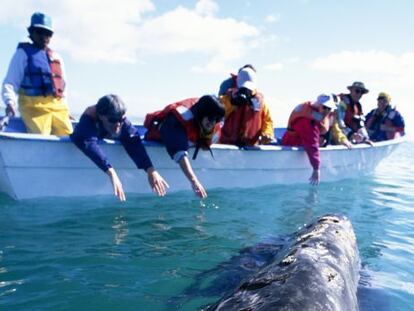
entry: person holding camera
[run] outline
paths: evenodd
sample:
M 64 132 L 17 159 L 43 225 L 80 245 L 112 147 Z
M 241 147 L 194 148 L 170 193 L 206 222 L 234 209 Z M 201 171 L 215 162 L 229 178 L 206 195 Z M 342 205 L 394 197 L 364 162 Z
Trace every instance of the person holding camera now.
M 223 126 L 221 130 L 219 142 L 223 144 L 233 144 L 239 146 L 253 146 L 259 144 L 267 144 L 274 140 L 274 136 L 273 123 L 268 106 L 264 100 L 263 95 L 257 91 L 257 78 L 256 73 L 251 67 L 246 67 L 241 69 L 237 76 L 237 87 L 229 89 L 225 95 L 220 96 L 220 100 L 223 104 L 225 108 L 225 118 Z

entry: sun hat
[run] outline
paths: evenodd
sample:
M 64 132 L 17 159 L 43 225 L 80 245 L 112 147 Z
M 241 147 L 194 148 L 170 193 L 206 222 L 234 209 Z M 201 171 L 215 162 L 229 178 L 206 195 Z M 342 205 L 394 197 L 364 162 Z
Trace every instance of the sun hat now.
M 347 87 L 349 91 L 350 90 L 356 88 L 358 88 L 362 90 L 363 90 L 363 94 L 365 94 L 369 92 L 369 90 L 365 88 L 365 86 L 363 82 L 356 81 L 354 82 L 353 83 L 353 84 Z

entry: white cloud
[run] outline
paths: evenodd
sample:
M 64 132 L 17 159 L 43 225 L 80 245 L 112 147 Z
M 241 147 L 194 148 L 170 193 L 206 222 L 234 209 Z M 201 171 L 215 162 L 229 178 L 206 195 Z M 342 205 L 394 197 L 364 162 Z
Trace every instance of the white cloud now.
M 34 10 L 41 10 L 52 16 L 56 33 L 52 41 L 52 47 L 59 51 L 69 53 L 75 60 L 87 62 L 131 63 L 145 61 L 146 56 L 176 53 L 192 53 L 205 54 L 206 63 L 198 66 L 204 70 L 212 71 L 223 70 L 222 66 L 232 60 L 236 60 L 243 56 L 249 49 L 254 47 L 254 38 L 259 35 L 259 31 L 255 27 L 232 18 L 219 18 L 214 15 L 219 9 L 217 3 L 212 0 L 200 0 L 196 3 L 194 9 L 180 6 L 172 10 L 157 15 L 153 2 L 149 0 L 124 0 L 120 2 L 115 2 L 111 0 L 64 0 L 60 1 L 44 0 L 21 0 L 20 5 L 23 10 L 13 10 L 14 14 L 6 14 L 15 5 L 15 1 L 3 0 L 0 10 L 0 24 L 10 22 L 10 18 L 5 20 L 4 16 L 13 16 L 16 24 L 27 26 L 31 15 Z
M 410 74 L 414 73 L 414 52 L 406 53 L 399 55 L 395 55 L 387 52 L 374 50 L 372 51 L 345 51 L 333 54 L 326 57 L 316 59 L 311 65 L 314 69 L 341 72 L 355 72 L 376 73 L 396 75 L 411 73 Z

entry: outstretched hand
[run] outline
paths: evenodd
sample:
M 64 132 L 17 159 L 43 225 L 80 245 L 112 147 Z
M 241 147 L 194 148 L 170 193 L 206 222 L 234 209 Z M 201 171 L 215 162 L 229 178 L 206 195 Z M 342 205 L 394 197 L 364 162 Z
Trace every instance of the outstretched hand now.
M 270 144 L 272 141 L 272 137 L 271 137 L 268 135 L 264 134 L 259 137 L 259 144 L 261 145 Z
M 192 188 L 197 196 L 198 196 L 203 199 L 206 198 L 207 198 L 207 193 L 206 191 L 200 182 L 196 179 L 191 182 Z
M 124 192 L 122 184 L 116 173 L 116 172 L 112 167 L 110 168 L 109 168 L 107 172 L 106 172 L 110 178 L 113 187 L 114 193 L 114 195 L 117 196 L 120 201 L 126 201 L 126 197 Z
M 348 140 L 345 140 L 342 144 L 348 148 L 348 149 L 352 149 L 353 147 L 352 143 Z
M 314 169 L 310 178 L 309 179 L 311 185 L 315 185 L 315 186 L 319 184 L 320 180 L 320 170 L 318 169 Z
M 148 180 L 152 190 L 159 196 L 165 196 L 166 192 L 166 189 L 170 187 L 169 186 L 168 184 L 158 172 L 152 167 L 151 167 L 147 169 Z

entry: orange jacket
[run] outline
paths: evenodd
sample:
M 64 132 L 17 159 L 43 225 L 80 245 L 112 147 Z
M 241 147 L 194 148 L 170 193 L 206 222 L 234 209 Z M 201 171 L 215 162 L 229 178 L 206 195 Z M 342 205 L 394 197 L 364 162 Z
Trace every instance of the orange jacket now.
M 288 123 L 288 130 L 290 131 L 293 129 L 293 125 L 298 119 L 302 118 L 306 118 L 315 121 L 319 123 L 320 131 L 322 135 L 328 132 L 330 127 L 329 120 L 328 116 L 323 117 L 321 114 L 312 107 L 312 102 L 309 101 L 299 105 L 293 110 L 289 118 Z
M 220 143 L 242 145 L 255 145 L 261 135 L 267 135 L 272 138 L 274 137 L 273 124 L 269 109 L 265 102 L 261 93 L 256 93 L 254 100 L 256 100 L 258 104 L 258 112 L 249 105 L 244 105 L 240 107 L 236 107 L 231 104 L 231 99 L 234 93 L 238 89 L 230 89 L 226 94 L 220 97 L 220 100 L 223 104 L 225 108 L 225 121 L 221 130 Z

